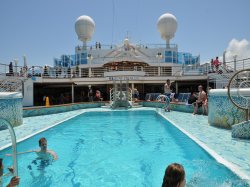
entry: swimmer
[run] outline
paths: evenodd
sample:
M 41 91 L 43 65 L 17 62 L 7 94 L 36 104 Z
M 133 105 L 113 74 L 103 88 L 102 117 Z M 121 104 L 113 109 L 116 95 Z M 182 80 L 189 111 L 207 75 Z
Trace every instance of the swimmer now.
M 9 169 L 8 167 L 9 173 L 4 174 L 3 171 L 4 169 L 3 160 L 4 159 L 0 158 L 0 186 L 2 187 L 2 177 L 6 177 L 12 175 L 13 175 L 14 171 L 13 168 L 10 167 Z M 12 177 L 9 183 L 6 187 L 13 187 L 17 185 L 19 185 L 20 178 L 17 176 L 13 176 L 15 177 Z
M 15 177 L 12 177 L 9 183 L 6 187 L 15 187 L 15 186 L 19 185 L 20 179 L 18 176 L 13 176 Z
M 170 165 L 166 168 L 165 174 L 163 180 L 162 187 L 185 187 L 186 183 L 185 175 L 185 171 L 182 165 L 181 165 L 177 163 L 174 163 Z
M 39 147 L 42 149 L 38 150 L 32 150 L 24 152 L 17 153 L 18 155 L 21 154 L 29 153 L 34 152 L 37 154 L 38 158 L 38 159 L 45 160 L 49 160 L 52 156 L 53 160 L 57 160 L 58 158 L 57 154 L 54 151 L 50 150 L 47 149 L 47 142 L 46 138 L 41 138 L 39 141 Z M 6 154 L 6 156 L 12 156 L 12 154 Z

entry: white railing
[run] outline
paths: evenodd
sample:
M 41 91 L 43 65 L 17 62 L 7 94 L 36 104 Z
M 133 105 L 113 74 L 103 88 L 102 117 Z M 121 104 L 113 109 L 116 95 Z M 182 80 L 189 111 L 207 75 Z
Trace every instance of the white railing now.
M 4 64 L 0 64 L 0 77 L 6 77 L 10 76 L 13 77 L 23 77 L 27 75 L 27 68 L 29 67 L 17 66 L 13 64 L 11 65 Z
M 30 76 L 28 67 L 26 65 L 25 67 L 21 66 L 12 65 L 0 64 L 0 92 L 23 92 L 23 89 L 24 83 L 28 78 Z
M 237 60 L 235 59 L 234 61 L 226 62 L 225 64 L 221 64 L 218 68 L 209 66 L 210 68 L 209 70 L 210 74 L 208 74 L 208 79 L 209 83 L 213 83 L 215 86 L 215 88 L 224 88 L 228 86 L 229 81 L 231 78 L 237 71 L 245 69 L 250 68 L 250 58 L 245 59 Z
M 21 79 L 18 77 L 9 77 L 5 79 L 3 79 L 0 83 L 0 92 L 23 92 L 23 88 L 24 82 L 26 79 Z
M 76 67 L 69 68 L 57 67 L 49 67 L 33 66 L 28 68 L 26 67 L 17 66 L 17 67 L 13 66 L 13 73 L 9 73 L 9 66 L 5 64 L 0 64 L 0 80 L 6 76 L 23 77 L 34 77 L 32 76 L 47 78 L 85 78 L 89 77 L 93 78 L 104 77 L 104 72 L 123 71 L 134 71 L 145 72 L 145 77 L 156 77 L 179 76 L 189 76 L 206 75 L 213 72 L 209 62 L 201 65 L 183 65 L 171 64 L 171 66 L 141 66 L 125 67 L 121 66 L 113 67 L 92 67 L 80 68 L 76 69 Z M 250 67 L 250 59 L 245 59 L 236 62 L 236 68 L 245 67 L 245 68 Z M 220 66 L 220 69 L 223 68 L 222 71 L 224 73 L 233 71 L 234 62 L 229 62 L 224 66 Z
M 107 68 L 91 68 L 91 77 L 104 77 L 104 73 L 106 69 Z
M 227 67 L 231 67 L 230 68 L 237 71 L 245 69 L 249 69 L 250 67 L 250 58 L 248 58 L 244 59 L 236 60 L 236 59 L 233 61 L 226 62 Z
M 119 45 L 111 45 L 103 44 L 98 42 L 97 44 L 91 45 L 86 46 L 85 49 L 92 51 L 90 50 L 110 49 L 116 49 L 123 46 L 124 45 L 117 46 Z M 164 49 L 166 48 L 166 44 L 158 44 L 148 43 L 146 44 L 137 44 L 136 47 L 139 48 L 149 49 L 160 48 L 164 48 Z M 177 48 L 177 44 L 169 44 L 168 48 Z M 82 50 L 83 48 L 82 46 L 76 46 L 76 47 L 78 50 Z

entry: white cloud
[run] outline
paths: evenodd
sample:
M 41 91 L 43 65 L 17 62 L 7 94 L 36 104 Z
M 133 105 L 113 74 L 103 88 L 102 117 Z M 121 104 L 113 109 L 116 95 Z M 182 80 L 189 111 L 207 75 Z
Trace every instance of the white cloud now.
M 227 49 L 226 47 L 225 61 L 228 62 L 232 62 L 234 60 L 234 56 L 237 55 L 237 60 L 241 60 L 243 59 L 250 58 L 250 42 L 246 39 L 238 40 L 234 38 L 229 43 Z M 223 57 L 222 53 L 219 57 L 219 61 L 222 62 L 223 62 Z M 209 63 L 210 63 L 210 60 L 208 60 L 203 62 L 200 64 Z M 247 61 L 250 67 L 250 60 L 247 60 Z
M 237 55 L 237 59 L 239 60 L 241 59 L 250 58 L 250 48 L 249 41 L 245 39 L 240 40 L 234 39 L 232 39 L 229 43 L 227 48 L 226 51 L 226 61 L 232 61 L 234 56 Z

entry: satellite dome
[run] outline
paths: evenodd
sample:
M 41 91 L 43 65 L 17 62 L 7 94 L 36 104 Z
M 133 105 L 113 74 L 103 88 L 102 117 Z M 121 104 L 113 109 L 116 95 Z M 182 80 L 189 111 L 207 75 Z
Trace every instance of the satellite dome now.
M 78 39 L 82 41 L 83 42 L 85 42 L 91 40 L 93 34 L 95 29 L 95 24 L 94 20 L 90 17 L 85 15 L 78 17 L 75 23 L 75 30 L 78 36 Z
M 169 42 L 169 40 L 174 37 L 175 33 L 177 29 L 177 20 L 175 16 L 169 13 L 164 13 L 166 14 L 161 15 L 158 20 L 157 23 L 158 30 L 161 34 L 161 37 L 167 41 L 168 44 Z
M 124 45 L 127 46 L 129 45 L 129 40 L 130 39 L 126 38 L 124 40 Z

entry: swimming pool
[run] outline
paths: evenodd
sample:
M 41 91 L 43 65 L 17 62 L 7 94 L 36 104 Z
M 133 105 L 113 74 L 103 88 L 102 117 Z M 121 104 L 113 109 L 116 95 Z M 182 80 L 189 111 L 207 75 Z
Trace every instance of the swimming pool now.
M 53 163 L 45 164 L 35 159 L 36 155 L 32 153 L 18 156 L 20 174 L 22 178 L 21 186 L 66 186 L 161 186 L 162 180 L 166 166 L 173 162 L 178 162 L 184 165 L 187 175 L 187 186 L 248 186 L 234 174 L 226 168 L 217 162 L 195 143 L 154 111 L 114 111 L 110 112 L 88 112 L 66 121 L 59 125 L 18 144 L 18 152 L 33 149 L 37 149 L 38 139 L 45 136 L 48 140 L 49 148 L 53 149 L 59 156 L 59 160 Z M 5 158 L 5 165 L 10 165 L 10 158 Z M 8 150 L 3 150 L 2 154 L 10 151 Z

